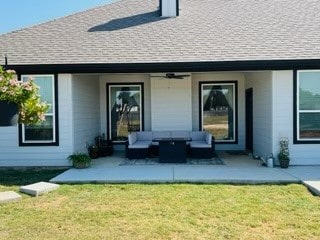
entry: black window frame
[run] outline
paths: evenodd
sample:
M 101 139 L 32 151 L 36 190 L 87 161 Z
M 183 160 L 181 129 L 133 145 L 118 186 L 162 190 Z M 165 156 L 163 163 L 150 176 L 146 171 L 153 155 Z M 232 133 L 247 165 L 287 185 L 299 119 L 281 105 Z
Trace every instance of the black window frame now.
M 239 140 L 238 142 L 238 81 L 236 80 L 228 80 L 226 81 L 200 81 L 198 86 L 199 110 L 199 130 L 201 131 L 203 130 L 202 121 L 202 99 L 203 101 L 202 92 L 202 85 L 207 84 L 217 84 L 215 85 L 222 84 L 234 84 L 234 92 L 235 104 L 234 108 L 235 120 L 234 127 L 235 127 L 234 131 L 235 131 L 234 135 L 235 139 L 232 141 L 221 141 L 217 140 L 216 139 L 215 144 L 226 144 L 230 145 L 231 144 L 233 145 L 238 144 Z
M 299 127 L 298 121 L 299 117 L 298 115 L 299 113 L 298 106 L 299 108 L 298 99 L 298 93 L 299 89 L 298 82 L 298 75 L 300 71 L 319 71 L 320 73 L 320 69 L 294 69 L 293 78 L 293 144 L 320 144 L 320 139 L 310 140 L 311 139 L 303 140 L 304 139 L 299 139 L 298 135 Z

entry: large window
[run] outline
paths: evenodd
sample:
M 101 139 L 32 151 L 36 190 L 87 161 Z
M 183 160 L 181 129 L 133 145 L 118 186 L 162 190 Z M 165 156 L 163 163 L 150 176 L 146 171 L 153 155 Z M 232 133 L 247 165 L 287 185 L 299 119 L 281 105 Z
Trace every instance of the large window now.
M 208 83 L 204 82 L 200 82 L 200 104 L 201 108 L 200 115 L 200 128 L 213 134 L 217 143 L 236 143 L 237 141 L 236 133 L 237 129 L 236 117 L 237 115 L 236 106 L 236 102 L 237 86 L 236 82 L 212 82 Z
M 49 105 L 49 109 L 45 115 L 46 119 L 45 121 L 39 124 L 30 125 L 26 125 L 22 124 L 21 128 L 20 145 L 57 145 L 58 143 L 57 139 L 56 112 L 56 98 L 55 79 L 54 75 L 32 75 L 34 76 L 26 75 L 22 75 L 21 78 L 22 81 L 27 81 L 31 76 L 34 81 L 39 87 L 39 92 L 41 97 L 41 101 L 45 101 Z
M 122 141 L 127 140 L 128 133 L 135 131 L 142 131 L 143 129 L 143 83 L 137 84 L 107 84 L 108 98 L 108 121 L 109 125 L 108 127 L 109 139 L 116 141 Z
M 320 70 L 312 70 L 314 71 L 306 70 L 297 72 L 296 95 L 297 96 L 296 101 L 296 115 L 297 121 L 296 126 L 296 135 L 298 141 L 312 142 L 316 141 L 320 141 Z

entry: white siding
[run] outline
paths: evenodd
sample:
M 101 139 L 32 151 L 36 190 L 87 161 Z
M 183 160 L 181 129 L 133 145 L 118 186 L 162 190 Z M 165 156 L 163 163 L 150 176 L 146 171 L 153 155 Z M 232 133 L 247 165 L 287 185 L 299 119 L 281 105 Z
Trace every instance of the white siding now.
M 74 133 L 74 152 L 87 152 L 87 144 L 94 144 L 94 138 L 100 134 L 100 115 L 99 78 L 98 76 L 78 75 L 73 75 L 72 87 L 73 91 L 72 96 L 73 105 Z
M 281 137 L 288 137 L 290 141 L 289 150 L 290 148 L 290 165 L 304 165 L 315 164 L 320 165 L 320 149 L 319 144 L 293 144 L 293 130 L 294 132 L 293 122 L 293 71 L 273 71 L 273 90 L 274 94 L 273 99 L 274 99 L 273 106 L 274 110 L 273 115 L 274 128 L 273 135 L 273 149 L 276 154 L 279 152 L 279 141 Z
M 279 151 L 279 139 L 287 136 L 290 140 L 291 165 L 297 165 L 320 164 L 320 149 L 319 144 L 293 144 L 293 71 L 274 71 L 272 72 L 252 72 L 242 73 L 238 72 L 196 73 L 187 78 L 179 80 L 171 79 L 158 81 L 154 78 L 150 79 L 150 74 L 122 74 L 84 75 L 58 74 L 59 132 L 59 146 L 27 147 L 19 147 L 18 140 L 18 127 L 0 127 L 0 166 L 63 166 L 71 164 L 66 159 L 68 155 L 76 151 L 86 151 L 86 142 L 92 143 L 96 135 L 107 132 L 106 111 L 106 83 L 144 83 L 144 116 L 145 130 L 199 130 L 199 82 L 220 81 L 238 81 L 238 144 L 217 144 L 217 150 L 245 150 L 245 89 L 253 87 L 254 127 L 254 152 L 260 156 L 265 157 L 272 152 L 275 156 Z
M 253 153 L 265 159 L 273 152 L 272 143 L 272 137 L 273 139 L 272 130 L 272 72 L 271 71 L 267 72 L 254 72 L 245 74 L 246 82 L 246 89 L 253 88 Z
M 158 130 L 192 130 L 192 115 L 191 92 L 191 77 L 186 77 L 183 79 L 168 79 L 156 77 L 151 77 L 151 117 L 152 129 L 153 131 Z
M 244 115 L 245 103 L 244 87 L 245 81 L 243 73 L 221 72 L 223 73 L 200 73 L 192 74 L 192 130 L 199 130 L 199 86 L 199 81 L 221 81 L 225 82 L 232 81 L 237 81 L 238 85 L 238 140 L 238 144 L 217 144 L 216 147 L 217 150 L 245 150 L 245 113 Z
M 18 127 L 0 127 L 0 166 L 61 166 L 70 165 L 66 158 L 73 150 L 72 125 L 72 101 L 70 93 L 71 91 L 71 75 L 67 74 L 58 74 L 58 88 L 59 118 L 59 138 L 60 142 L 58 146 L 24 147 L 19 147 L 18 138 Z

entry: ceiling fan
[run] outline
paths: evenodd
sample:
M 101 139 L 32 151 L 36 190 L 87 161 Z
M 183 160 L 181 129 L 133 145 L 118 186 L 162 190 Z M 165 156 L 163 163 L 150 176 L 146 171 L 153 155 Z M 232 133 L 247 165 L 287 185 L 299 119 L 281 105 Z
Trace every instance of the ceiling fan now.
M 188 77 L 191 75 L 187 74 L 179 74 L 171 73 L 167 73 L 163 76 L 164 75 L 160 76 L 151 76 L 154 77 L 161 77 L 171 79 L 183 79 L 184 77 Z

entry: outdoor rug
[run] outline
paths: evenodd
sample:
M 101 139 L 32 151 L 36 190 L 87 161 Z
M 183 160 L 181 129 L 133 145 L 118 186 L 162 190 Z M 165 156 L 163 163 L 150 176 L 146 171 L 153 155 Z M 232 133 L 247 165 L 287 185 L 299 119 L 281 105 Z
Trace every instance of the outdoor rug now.
M 159 158 L 155 157 L 156 158 L 137 159 L 132 159 L 130 160 L 126 158 L 119 164 L 119 166 L 132 165 L 225 165 L 225 164 L 222 159 L 220 159 L 216 154 L 216 156 L 210 159 L 197 159 L 187 158 L 187 159 L 186 163 L 159 163 Z

